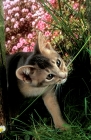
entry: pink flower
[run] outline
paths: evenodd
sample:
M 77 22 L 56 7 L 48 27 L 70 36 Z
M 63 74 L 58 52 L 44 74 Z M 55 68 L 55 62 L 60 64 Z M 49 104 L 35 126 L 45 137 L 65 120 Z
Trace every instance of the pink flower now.
M 28 19 L 32 17 L 32 14 L 30 12 L 26 15 L 26 19 L 27 17 Z
M 32 23 L 32 26 L 35 26 L 36 22 L 34 20 Z
M 36 32 L 34 31 L 32 32 L 33 36 L 36 36 Z
M 33 34 L 29 33 L 27 37 L 29 38 L 33 38 Z
M 56 3 L 56 0 L 48 0 L 50 4 L 52 4 Z
M 12 41 L 15 37 L 13 36 L 11 36 Z
M 16 11 L 16 10 L 15 6 L 12 10 L 12 11 Z
M 8 14 L 12 14 L 12 10 L 8 10 Z
M 24 47 L 22 51 L 25 52 L 29 52 L 29 47 Z
M 11 17 L 6 17 L 6 21 L 8 21 L 10 18 Z
M 51 22 L 52 18 L 50 14 L 46 13 L 44 14 L 42 19 L 46 21 Z
M 10 28 L 7 27 L 6 30 L 6 32 L 10 31 Z
M 40 11 L 38 9 L 35 13 L 35 14 L 32 15 L 32 17 L 36 17 L 37 15 L 37 17 L 41 15 Z
M 7 41 L 8 45 L 11 41 L 9 40 Z
M 10 5 L 8 4 L 6 5 L 4 5 L 4 9 L 9 9 L 10 7 Z
M 15 22 L 15 18 L 13 18 L 12 17 L 11 22 Z
M 24 22 L 25 19 L 24 18 L 20 18 L 20 21 L 23 22 Z
M 47 31 L 45 33 L 46 38 L 47 37 L 51 36 L 51 32 Z
M 17 11 L 19 11 L 19 7 L 18 6 L 14 9 Z
M 73 9 L 76 10 L 78 10 L 79 6 L 79 3 L 74 3 L 73 5 Z
M 32 15 L 29 11 L 28 16 L 31 17 L 32 17 Z
M 17 13 L 16 12 L 15 17 L 19 17 L 19 13 Z
M 22 38 L 21 39 L 20 37 L 19 42 L 23 44 L 27 44 L 26 40 Z
M 21 48 L 23 44 L 21 43 L 17 43 L 17 48 Z
M 40 11 L 44 13 L 44 9 L 41 7 L 40 6 L 39 11 Z
M 56 7 L 56 2 L 57 4 L 56 0 L 48 0 L 50 4 L 54 7 Z
M 31 18 L 27 15 L 26 18 L 29 19 Z
M 9 52 L 9 54 L 13 54 L 17 51 L 13 50 L 12 50 Z
M 39 21 L 36 26 L 36 28 L 42 31 L 46 28 L 46 23 L 43 21 Z
M 31 45 L 33 48 L 35 46 L 35 42 L 32 42 Z
M 21 0 L 14 0 L 12 1 L 10 0 L 10 5 L 14 5 L 15 7 L 15 4 L 19 2 Z
M 25 12 L 29 12 L 29 10 L 24 8 L 25 9 L 22 9 L 23 14 Z
M 37 0 L 29 0 L 33 3 Z
M 14 51 L 18 49 L 17 46 L 13 46 L 12 51 Z
M 33 4 L 31 7 L 31 11 L 32 9 L 33 11 L 37 9 L 37 6 Z
M 16 21 L 15 25 L 14 23 L 14 28 L 18 28 L 19 27 L 19 23 Z
M 29 52 L 32 52 L 34 49 L 34 47 L 30 46 L 29 48 Z

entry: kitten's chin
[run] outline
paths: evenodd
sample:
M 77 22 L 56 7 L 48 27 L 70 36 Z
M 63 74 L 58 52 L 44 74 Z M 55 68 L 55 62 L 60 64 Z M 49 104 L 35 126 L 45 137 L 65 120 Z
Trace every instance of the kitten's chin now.
M 67 78 L 66 78 L 64 79 L 63 79 L 56 84 L 64 84 L 67 80 Z

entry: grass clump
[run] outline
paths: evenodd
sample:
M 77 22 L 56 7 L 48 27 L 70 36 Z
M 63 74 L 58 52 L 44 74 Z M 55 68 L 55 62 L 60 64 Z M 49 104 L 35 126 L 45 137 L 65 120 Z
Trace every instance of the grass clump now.
M 62 131 L 58 129 L 54 129 L 54 128 L 42 123 L 37 122 L 37 124 L 34 123 L 34 118 L 33 120 L 33 124 L 32 126 L 28 126 L 28 129 L 26 129 L 26 124 L 25 127 L 21 128 L 22 127 L 17 126 L 17 130 L 15 131 L 11 131 L 9 135 L 9 138 L 8 135 L 5 139 L 4 137 L 4 140 L 9 140 L 7 139 L 12 140 L 66 140 L 64 139 L 69 140 L 79 140 L 77 139 L 82 140 L 90 140 L 91 136 L 91 125 L 90 125 L 86 128 L 82 128 L 82 126 L 78 123 L 74 125 L 71 125 L 71 131 Z

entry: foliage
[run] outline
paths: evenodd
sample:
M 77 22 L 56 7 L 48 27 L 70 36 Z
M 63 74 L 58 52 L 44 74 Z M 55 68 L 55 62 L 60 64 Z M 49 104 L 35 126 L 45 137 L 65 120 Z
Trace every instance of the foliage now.
M 71 130 L 67 131 L 62 131 L 58 129 L 54 129 L 53 125 L 46 125 L 46 120 L 44 120 L 37 114 L 39 117 L 40 121 L 36 121 L 33 116 L 32 114 L 30 120 L 32 123 L 32 124 L 31 126 L 29 121 L 28 124 L 21 121 L 17 119 L 15 120 L 20 124 L 16 126 L 13 126 L 17 129 L 16 130 L 10 131 L 9 132 L 4 138 L 3 140 L 31 140 L 29 139 L 34 140 L 65 140 L 65 139 L 69 140 L 73 139 L 74 140 L 90 140 L 91 136 L 91 125 L 90 121 L 91 113 L 87 119 L 88 120 L 84 119 L 86 120 L 84 121 L 88 121 L 88 125 L 85 127 L 83 127 L 81 123 L 77 121 L 79 120 L 85 115 L 80 113 L 81 112 L 76 112 L 75 107 L 71 107 L 73 108 L 69 109 L 74 111 L 70 112 L 72 111 L 68 112 L 72 114 L 72 112 L 74 112 L 75 115 L 75 113 L 79 113 L 78 114 L 77 116 L 71 116 L 72 118 L 70 118 L 71 120 L 74 117 L 74 118 L 72 122 L 70 122 L 71 128 Z M 87 103 L 86 102 L 88 102 L 88 99 L 86 99 L 85 103 L 85 110 L 86 115 L 88 116 L 87 113 L 86 114 L 87 110 L 88 108 L 89 110 Z M 69 106 L 68 108 L 70 108 Z
M 42 0 L 38 1 L 32 0 L 23 0 L 21 1 L 17 0 L 11 1 L 7 0 L 9 1 L 4 1 L 5 20 L 6 32 L 6 49 L 8 53 L 14 53 L 18 51 L 33 51 L 34 46 L 37 38 L 37 33 L 39 30 L 43 32 L 55 49 L 55 43 L 58 49 L 57 50 L 61 52 L 61 54 L 67 58 L 72 57 L 75 55 L 84 44 L 87 38 L 88 33 L 87 28 L 87 23 L 85 17 L 86 4 L 85 0 L 78 0 L 76 1 L 72 0 L 66 1 L 68 0 L 61 0 L 63 1 L 57 0 Z

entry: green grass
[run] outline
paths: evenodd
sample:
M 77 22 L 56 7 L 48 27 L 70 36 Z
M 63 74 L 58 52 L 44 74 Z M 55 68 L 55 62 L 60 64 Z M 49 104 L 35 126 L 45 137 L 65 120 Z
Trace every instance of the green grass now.
M 30 139 L 30 135 L 32 135 L 35 140 L 66 140 L 64 139 L 69 140 L 73 140 L 71 139 L 75 140 L 79 140 L 77 139 L 82 140 L 89 140 L 90 137 L 91 139 L 91 135 L 87 133 L 86 135 L 84 128 L 83 130 L 80 126 L 73 126 L 73 131 L 71 132 L 61 132 L 58 130 L 53 130 L 52 128 L 41 125 L 37 126 L 34 126 L 34 130 L 33 128 L 32 131 L 24 130 L 21 129 L 21 135 L 25 137 L 23 138 L 26 140 Z M 16 136 L 17 138 L 17 135 Z
M 89 97 L 86 98 L 84 98 L 84 110 L 81 110 L 81 113 L 80 111 L 76 109 L 75 105 L 70 107 L 69 102 L 68 102 L 65 107 L 66 109 L 64 113 L 66 113 L 65 116 L 66 119 L 69 123 L 71 127 L 71 130 L 66 131 L 62 131 L 58 129 L 55 129 L 51 120 L 52 119 L 48 119 L 50 120 L 50 124 L 51 125 L 47 124 L 47 119 L 43 119 L 39 116 L 37 112 L 35 111 L 39 118 L 39 121 L 36 121 L 32 114 L 30 117 L 30 119 L 28 124 L 21 121 L 17 119 L 15 120 L 20 124 L 16 126 L 13 127 L 16 127 L 16 130 L 9 131 L 7 135 L 5 136 L 4 140 L 30 140 L 31 137 L 31 140 L 90 140 L 91 138 L 91 108 L 89 108 L 89 103 L 90 105 L 89 101 L 88 103 Z M 83 117 L 84 119 L 82 123 L 80 122 Z M 32 125 L 30 125 L 30 122 L 32 122 Z M 67 97 L 64 99 L 67 100 Z M 88 113 L 89 111 L 89 115 Z

